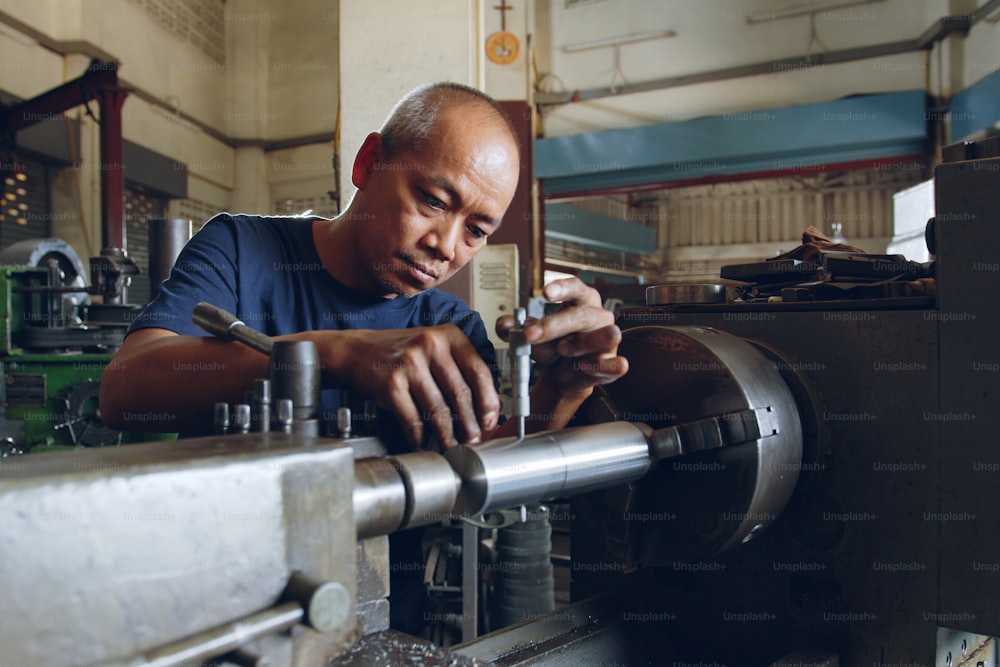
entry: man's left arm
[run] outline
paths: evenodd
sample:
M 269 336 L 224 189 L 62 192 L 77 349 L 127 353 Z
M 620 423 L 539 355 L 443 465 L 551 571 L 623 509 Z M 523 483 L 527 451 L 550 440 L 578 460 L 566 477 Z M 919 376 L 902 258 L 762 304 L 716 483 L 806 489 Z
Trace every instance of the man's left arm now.
M 527 433 L 563 428 L 597 385 L 614 382 L 628 371 L 628 361 L 617 353 L 622 331 L 614 324 L 614 315 L 603 307 L 599 293 L 576 278 L 553 281 L 543 288 L 545 299 L 563 304 L 557 312 L 541 320 L 532 320 L 524 327 L 525 340 L 532 345 L 532 357 L 543 369 L 531 392 L 531 415 L 526 424 Z M 516 436 L 515 420 L 509 420 L 493 433 L 492 437 Z M 495 328 L 504 339 L 515 323 L 511 315 L 499 319 Z

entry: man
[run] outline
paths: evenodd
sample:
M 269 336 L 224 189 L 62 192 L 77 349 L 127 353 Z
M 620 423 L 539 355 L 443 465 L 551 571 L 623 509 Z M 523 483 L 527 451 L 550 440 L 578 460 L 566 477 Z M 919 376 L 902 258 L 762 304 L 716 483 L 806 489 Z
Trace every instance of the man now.
M 340 390 L 368 397 L 394 416 L 409 447 L 419 447 L 433 434 L 443 447 L 515 434 L 512 422 L 498 427 L 500 406 L 490 367 L 494 354 L 480 318 L 458 299 L 435 289 L 474 257 L 497 227 L 513 196 L 519 174 L 519 148 L 510 121 L 492 99 L 471 88 L 449 83 L 421 87 L 402 99 L 381 130 L 367 136 L 355 159 L 351 178 L 358 191 L 345 212 L 334 220 L 220 215 L 213 219 L 188 243 L 158 297 L 137 320 L 102 379 L 100 402 L 104 422 L 116 429 L 210 433 L 214 401 L 240 402 L 255 378 L 268 376 L 267 357 L 238 343 L 209 339 L 190 322 L 194 304 L 209 301 L 279 340 L 314 340 L 322 368 L 325 413 L 336 408 Z M 627 361 L 616 354 L 620 333 L 596 291 L 571 278 L 545 286 L 545 297 L 563 304 L 556 314 L 526 326 L 525 336 L 543 370 L 532 391 L 529 432 L 563 427 L 596 385 L 611 382 L 626 373 Z M 509 316 L 496 324 L 501 333 L 514 324 Z

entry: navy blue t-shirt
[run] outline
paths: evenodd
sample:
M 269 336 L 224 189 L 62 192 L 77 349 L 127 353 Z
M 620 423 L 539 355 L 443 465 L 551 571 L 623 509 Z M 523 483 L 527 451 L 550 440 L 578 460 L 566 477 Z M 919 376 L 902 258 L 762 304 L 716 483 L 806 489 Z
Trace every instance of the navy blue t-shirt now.
M 360 292 L 337 281 L 324 267 L 316 251 L 312 235 L 313 217 L 286 217 L 220 214 L 213 217 L 184 247 L 157 297 L 143 310 L 128 332 L 151 327 L 166 329 L 182 335 L 209 335 L 193 323 L 191 315 L 196 304 L 205 301 L 234 314 L 249 326 L 270 336 L 313 330 L 371 329 L 396 329 L 452 323 L 462 329 L 497 378 L 495 352 L 480 317 L 459 298 L 432 288 L 413 297 L 384 298 Z M 375 430 L 358 421 L 364 421 L 364 397 L 350 395 L 348 403 L 355 415 L 355 432 L 382 435 L 387 445 L 386 435 L 402 436 L 390 413 L 379 414 Z M 327 389 L 321 393 L 321 410 L 325 421 L 334 421 L 336 409 L 344 403 L 341 390 Z M 384 431 L 385 421 L 391 422 L 393 431 Z

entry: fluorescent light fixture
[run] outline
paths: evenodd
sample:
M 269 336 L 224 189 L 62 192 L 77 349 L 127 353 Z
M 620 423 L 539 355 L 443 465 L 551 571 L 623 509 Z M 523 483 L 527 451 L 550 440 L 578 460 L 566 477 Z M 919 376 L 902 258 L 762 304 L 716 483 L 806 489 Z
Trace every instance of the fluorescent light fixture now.
M 829 11 L 855 6 L 872 4 L 874 2 L 879 2 L 883 0 L 834 0 L 836 1 L 819 2 L 799 7 L 789 7 L 785 9 L 771 10 L 757 10 L 748 12 L 745 21 L 749 24 L 761 23 L 788 18 L 812 15 L 820 12 Z
M 663 38 L 675 37 L 677 33 L 671 30 L 640 33 L 576 44 L 566 46 L 562 47 L 563 51 L 569 53 L 597 48 L 616 47 L 626 44 Z

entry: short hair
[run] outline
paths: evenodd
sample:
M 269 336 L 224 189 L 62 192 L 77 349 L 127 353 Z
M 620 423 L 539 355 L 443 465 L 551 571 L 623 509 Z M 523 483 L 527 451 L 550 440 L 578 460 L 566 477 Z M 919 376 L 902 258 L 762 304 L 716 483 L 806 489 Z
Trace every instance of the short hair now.
M 404 151 L 420 152 L 435 126 L 441 111 L 449 107 L 470 104 L 480 106 L 488 111 L 506 127 L 520 157 L 520 145 L 516 128 L 507 113 L 492 97 L 472 87 L 453 82 L 437 82 L 423 85 L 411 91 L 398 102 L 379 131 L 383 144 L 383 159 L 390 160 Z

